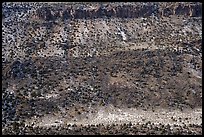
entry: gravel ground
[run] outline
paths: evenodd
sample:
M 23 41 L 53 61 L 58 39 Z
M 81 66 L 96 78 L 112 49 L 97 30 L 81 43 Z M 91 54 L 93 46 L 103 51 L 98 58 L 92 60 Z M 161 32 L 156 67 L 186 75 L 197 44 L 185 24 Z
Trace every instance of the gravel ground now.
M 49 127 L 53 125 L 74 124 L 79 125 L 92 125 L 103 124 L 105 125 L 130 123 L 136 124 L 137 123 L 144 124 L 148 122 L 155 123 L 153 124 L 158 124 L 160 123 L 165 125 L 169 124 L 170 125 L 184 125 L 195 124 L 200 125 L 202 122 L 202 109 L 200 108 L 195 109 L 191 110 L 182 110 L 184 111 L 176 110 L 172 110 L 170 111 L 166 109 L 157 109 L 153 112 L 149 110 L 131 109 L 117 109 L 112 106 L 108 106 L 110 107 L 104 107 L 99 109 L 99 111 L 93 114 L 82 115 L 82 116 L 75 119 L 75 120 L 64 117 L 62 115 L 58 114 L 53 115 L 49 114 L 37 119 L 33 118 L 27 120 L 26 123 L 27 125 L 31 125 L 31 123 L 34 123 L 34 126 L 45 127 Z

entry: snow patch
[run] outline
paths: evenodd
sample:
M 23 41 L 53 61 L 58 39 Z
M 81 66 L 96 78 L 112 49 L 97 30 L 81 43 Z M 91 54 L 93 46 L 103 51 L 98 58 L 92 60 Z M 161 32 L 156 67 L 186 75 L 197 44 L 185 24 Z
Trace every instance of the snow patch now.
M 126 36 L 124 32 L 125 31 L 121 31 L 121 35 L 123 40 L 127 40 Z

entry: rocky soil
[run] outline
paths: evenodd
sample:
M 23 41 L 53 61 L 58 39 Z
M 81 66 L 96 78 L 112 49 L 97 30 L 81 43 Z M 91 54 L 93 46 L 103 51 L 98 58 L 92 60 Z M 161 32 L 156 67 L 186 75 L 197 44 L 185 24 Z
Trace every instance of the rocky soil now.
M 158 2 L 140 3 L 116 3 L 88 3 L 70 3 L 25 3 L 3 3 L 2 9 L 2 134 L 127 134 L 196 134 L 202 134 L 202 11 L 202 3 L 182 2 L 162 3 Z

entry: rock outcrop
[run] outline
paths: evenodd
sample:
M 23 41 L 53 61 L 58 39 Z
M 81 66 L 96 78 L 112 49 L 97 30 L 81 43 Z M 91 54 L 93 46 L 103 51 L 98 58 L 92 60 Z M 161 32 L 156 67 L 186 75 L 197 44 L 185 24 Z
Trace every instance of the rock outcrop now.
M 97 5 L 82 7 L 77 7 L 67 6 L 61 9 L 57 8 L 43 7 L 37 10 L 35 14 L 40 19 L 47 21 L 53 21 L 59 19 L 65 20 L 68 19 L 86 19 L 101 18 L 105 17 L 110 18 L 110 17 L 125 18 L 132 18 L 145 17 L 152 16 L 152 15 L 160 17 L 160 16 L 164 16 L 166 17 L 172 15 L 181 15 L 185 16 L 198 17 L 202 16 L 202 4 L 200 3 L 195 4 L 187 3 L 175 3 L 171 5 L 168 7 L 163 7 L 158 3 L 153 3 L 149 4 L 143 4 L 123 5 L 119 5 L 115 4 L 115 5 L 111 4 Z

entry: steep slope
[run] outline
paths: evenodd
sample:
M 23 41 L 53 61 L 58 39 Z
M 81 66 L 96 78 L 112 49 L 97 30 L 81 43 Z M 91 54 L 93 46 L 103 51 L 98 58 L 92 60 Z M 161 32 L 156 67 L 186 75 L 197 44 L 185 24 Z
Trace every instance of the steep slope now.
M 167 129 L 174 124 L 180 126 L 182 132 L 173 131 L 174 127 L 170 130 L 158 132 L 158 134 L 202 134 L 202 86 L 202 3 L 183 3 L 179 2 L 171 3 L 155 3 L 151 2 L 149 3 L 3 3 L 2 12 L 2 96 L 2 125 L 4 134 L 20 134 L 31 133 L 38 134 L 38 128 L 55 128 L 51 125 L 63 126 L 70 124 L 82 125 L 91 124 L 93 125 L 118 123 L 122 129 L 122 124 L 131 122 L 135 125 L 142 125 L 151 122 L 155 124 L 161 123 L 166 126 L 166 122 L 161 120 L 161 116 L 169 121 Z M 77 128 L 70 129 L 74 135 Z M 85 131 L 81 131 L 80 134 L 90 134 Z M 103 131 L 96 131 L 101 134 L 107 132 Z M 188 130 L 194 132 L 185 132 L 187 126 Z M 14 129 L 13 133 L 10 132 L 10 128 Z M 172 116 L 179 120 L 172 120 Z M 154 118 L 149 118 L 151 113 Z M 190 124 L 195 124 L 192 128 Z M 30 125 L 33 131 L 30 131 Z M 146 130 L 141 128 L 140 131 Z

